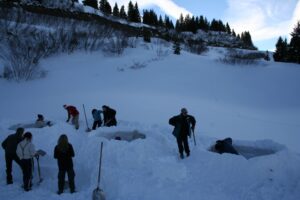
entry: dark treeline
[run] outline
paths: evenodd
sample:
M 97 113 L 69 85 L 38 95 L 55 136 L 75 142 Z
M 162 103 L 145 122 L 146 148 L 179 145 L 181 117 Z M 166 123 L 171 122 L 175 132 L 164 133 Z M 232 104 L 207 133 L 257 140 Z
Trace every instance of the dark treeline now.
M 243 42 L 244 46 L 250 48 L 254 48 L 254 46 L 251 37 L 250 32 L 246 31 L 237 36 L 235 32 L 228 23 L 224 24 L 222 20 L 213 19 L 210 23 L 205 16 L 196 16 L 198 17 L 187 15 L 185 17 L 181 14 L 174 27 L 173 21 L 166 15 L 165 15 L 164 19 L 156 14 L 154 10 L 143 10 L 143 16 L 141 17 L 138 6 L 137 2 L 134 4 L 130 1 L 127 8 L 127 14 L 125 11 L 125 7 L 122 5 L 120 10 L 116 2 L 113 9 L 113 12 L 107 0 L 100 0 L 99 4 L 99 8 L 103 13 L 128 20 L 130 22 L 135 22 L 139 23 L 142 22 L 145 24 L 152 26 L 166 28 L 167 30 L 174 29 L 178 32 L 191 32 L 196 33 L 200 29 L 207 32 L 208 31 L 225 32 L 235 37 Z M 97 0 L 87 0 L 83 1 L 83 5 L 88 5 L 97 9 L 98 7 Z
M 291 34 L 291 40 L 289 44 L 288 45 L 287 39 L 284 39 L 281 37 L 280 36 L 276 44 L 276 49 L 274 54 L 273 55 L 274 60 L 280 62 L 291 62 L 300 64 L 300 20 L 296 25 Z
M 137 2 L 134 3 L 130 0 L 127 6 L 127 12 L 124 5 L 120 7 L 116 2 L 113 8 L 107 0 L 82 0 L 83 5 L 89 6 L 93 8 L 98 9 L 102 12 L 107 16 L 115 16 L 113 17 L 124 19 L 130 22 L 140 23 L 142 22 L 145 24 L 159 28 L 162 28 L 166 30 L 170 30 L 175 29 L 178 33 L 185 32 L 189 32 L 196 33 L 198 29 L 208 32 L 208 31 L 223 32 L 234 37 L 243 44 L 242 48 L 256 49 L 253 44 L 250 33 L 246 31 L 240 34 L 236 34 L 234 30 L 230 26 L 228 23 L 224 23 L 220 20 L 213 19 L 211 22 L 207 20 L 207 18 L 203 16 L 194 16 L 186 15 L 185 17 L 181 14 L 179 18 L 176 22 L 175 26 L 170 18 L 166 14 L 163 19 L 162 15 L 158 16 L 153 10 L 143 10 L 143 15 L 141 16 Z M 24 0 L 28 2 L 44 5 L 43 0 Z M 66 0 L 63 2 L 68 2 L 69 4 L 73 4 L 79 0 Z M 15 2 L 20 2 L 20 0 L 11 0 Z M 60 1 L 58 0 L 52 0 L 55 1 Z

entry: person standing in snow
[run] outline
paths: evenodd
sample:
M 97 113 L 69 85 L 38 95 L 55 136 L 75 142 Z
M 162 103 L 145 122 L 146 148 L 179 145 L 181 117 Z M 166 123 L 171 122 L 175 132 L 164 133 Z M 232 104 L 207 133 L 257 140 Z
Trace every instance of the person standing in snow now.
M 16 131 L 16 133 L 10 135 L 2 142 L 2 146 L 5 151 L 6 168 L 6 172 L 7 178 L 6 177 L 7 183 L 8 184 L 13 184 L 12 169 L 12 162 L 15 161 L 22 169 L 21 164 L 21 162 L 19 158 L 16 153 L 17 147 L 17 146 L 22 140 L 22 136 L 24 132 L 24 129 L 22 128 L 18 128 Z
M 98 127 L 101 127 L 102 123 L 101 115 L 102 111 L 101 110 L 93 109 L 92 112 L 93 117 L 94 121 L 92 129 L 94 130 Z
M 21 160 L 21 164 L 23 173 L 23 183 L 24 189 L 25 191 L 29 191 L 31 190 L 32 182 L 33 161 L 33 157 L 38 155 L 35 150 L 35 147 L 33 143 L 32 145 L 32 135 L 30 132 L 26 132 L 23 137 L 24 139 L 18 144 L 17 149 L 17 154 L 20 160 Z
M 188 135 L 190 138 L 191 134 L 191 131 L 194 131 L 196 123 L 196 121 L 194 117 L 190 115 L 188 115 L 188 112 L 186 108 L 182 108 L 180 114 L 169 119 L 169 124 L 173 126 L 174 126 L 173 135 L 176 137 L 179 151 L 180 157 L 182 159 L 184 158 L 183 151 L 185 151 L 187 158 L 190 154 L 190 151 L 188 141 Z
M 59 170 L 58 177 L 58 192 L 57 192 L 59 195 L 63 193 L 64 186 L 65 182 L 65 176 L 66 172 L 68 175 L 68 179 L 70 188 L 70 192 L 73 193 L 75 192 L 75 185 L 74 181 L 75 173 L 73 167 L 73 163 L 72 159 L 75 155 L 72 145 L 68 142 L 68 138 L 66 134 L 62 134 L 59 138 L 54 150 L 54 158 L 57 159 L 58 166 Z
M 117 125 L 116 116 L 115 118 L 116 114 L 116 111 L 113 109 L 105 105 L 102 106 L 102 107 L 104 119 L 104 126 L 110 127 L 111 126 L 115 126 Z
M 75 127 L 78 131 L 79 127 L 79 113 L 77 109 L 75 109 L 77 108 L 71 105 L 63 105 L 63 107 L 67 110 L 68 116 L 68 118 L 66 122 L 70 122 L 69 121 L 72 116 L 72 124 L 76 126 Z

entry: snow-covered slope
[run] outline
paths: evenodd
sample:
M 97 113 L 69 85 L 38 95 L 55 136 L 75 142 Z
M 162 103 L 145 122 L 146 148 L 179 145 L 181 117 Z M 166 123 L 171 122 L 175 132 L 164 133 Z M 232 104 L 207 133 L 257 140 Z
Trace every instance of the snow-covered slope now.
M 105 57 L 101 52 L 89 53 L 78 52 L 70 55 L 63 55 L 49 58 L 41 63 L 42 67 L 48 71 L 47 78 L 21 83 L 16 83 L 0 80 L 1 103 L 0 108 L 0 141 L 12 132 L 8 130 L 11 125 L 34 120 L 37 113 L 42 113 L 46 118 L 55 122 L 54 126 L 41 129 L 29 129 L 33 134 L 36 147 L 44 149 L 48 154 L 40 160 L 44 180 L 40 186 L 34 186 L 33 191 L 25 194 L 20 187 L 22 181 L 20 169 L 14 165 L 14 185 L 5 186 L 5 171 L 4 152 L 1 150 L 0 199 L 90 199 L 92 191 L 96 187 L 100 142 L 104 141 L 103 175 L 101 185 L 108 199 L 114 200 L 181 199 L 237 199 L 279 199 L 294 200 L 300 197 L 300 158 L 299 154 L 300 128 L 299 120 L 300 114 L 300 70 L 299 65 L 268 62 L 261 61 L 257 66 L 229 66 L 216 61 L 225 49 L 217 48 L 211 49 L 206 55 L 200 56 L 184 52 L 179 56 L 170 53 L 163 57 L 158 57 L 158 53 L 172 48 L 144 44 L 135 49 L 127 49 L 122 57 Z M 53 149 L 61 133 L 67 134 L 74 147 L 76 155 L 74 160 L 75 164 L 77 192 L 71 196 L 68 192 L 60 196 L 56 195 L 57 185 L 57 166 L 53 156 Z M 172 129 L 168 124 L 168 119 L 172 116 L 178 114 L 181 107 L 186 107 L 197 120 L 196 131 L 197 146 L 193 146 L 191 141 L 191 157 L 183 160 L 178 159 L 176 142 L 171 133 Z M 83 102 L 86 106 L 89 123 L 93 122 L 90 114 L 91 108 L 99 108 L 105 103 L 116 109 L 119 126 L 115 128 L 101 128 L 88 134 L 86 133 L 82 107 Z M 233 137 L 234 145 L 246 147 L 251 150 L 262 149 L 267 150 L 273 154 L 248 159 L 230 154 L 218 155 L 208 150 L 215 141 L 227 137 Z M 77 106 L 80 111 L 80 128 L 77 132 L 71 125 L 65 123 L 66 114 L 62 104 L 71 104 Z M 136 130 L 146 135 L 146 139 L 138 139 L 131 142 L 105 139 L 104 135 L 119 132 L 129 132 Z

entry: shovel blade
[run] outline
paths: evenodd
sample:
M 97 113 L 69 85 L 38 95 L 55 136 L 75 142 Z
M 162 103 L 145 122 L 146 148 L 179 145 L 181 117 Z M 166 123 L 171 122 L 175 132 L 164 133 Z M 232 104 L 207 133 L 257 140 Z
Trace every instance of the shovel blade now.
M 92 200 L 105 200 L 105 197 L 104 193 L 102 189 L 97 188 L 93 191 L 93 195 Z

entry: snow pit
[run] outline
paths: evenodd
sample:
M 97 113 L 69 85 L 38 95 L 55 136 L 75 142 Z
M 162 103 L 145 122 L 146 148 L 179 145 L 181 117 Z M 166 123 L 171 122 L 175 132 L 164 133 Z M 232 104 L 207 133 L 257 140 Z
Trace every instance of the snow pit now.
M 286 146 L 277 143 L 273 141 L 269 140 L 259 140 L 261 141 L 256 141 L 252 142 L 248 141 L 238 141 L 233 143 L 233 148 L 241 155 L 247 159 L 250 159 L 256 157 L 262 156 L 266 156 L 274 154 L 286 148 L 284 147 Z M 214 144 L 210 146 L 209 151 L 217 153 L 217 151 L 215 149 L 215 144 Z
M 146 135 L 137 131 L 138 130 L 133 130 L 135 131 L 119 131 L 106 133 L 102 135 L 104 137 L 110 140 L 112 139 L 117 140 L 124 140 L 130 142 L 137 139 L 145 139 L 146 137 Z
M 265 156 L 273 154 L 274 154 L 279 151 L 277 151 L 273 149 L 263 148 L 259 148 L 248 146 L 241 146 L 233 145 L 236 150 L 237 150 L 239 154 L 243 156 L 247 159 L 248 159 L 260 156 Z

